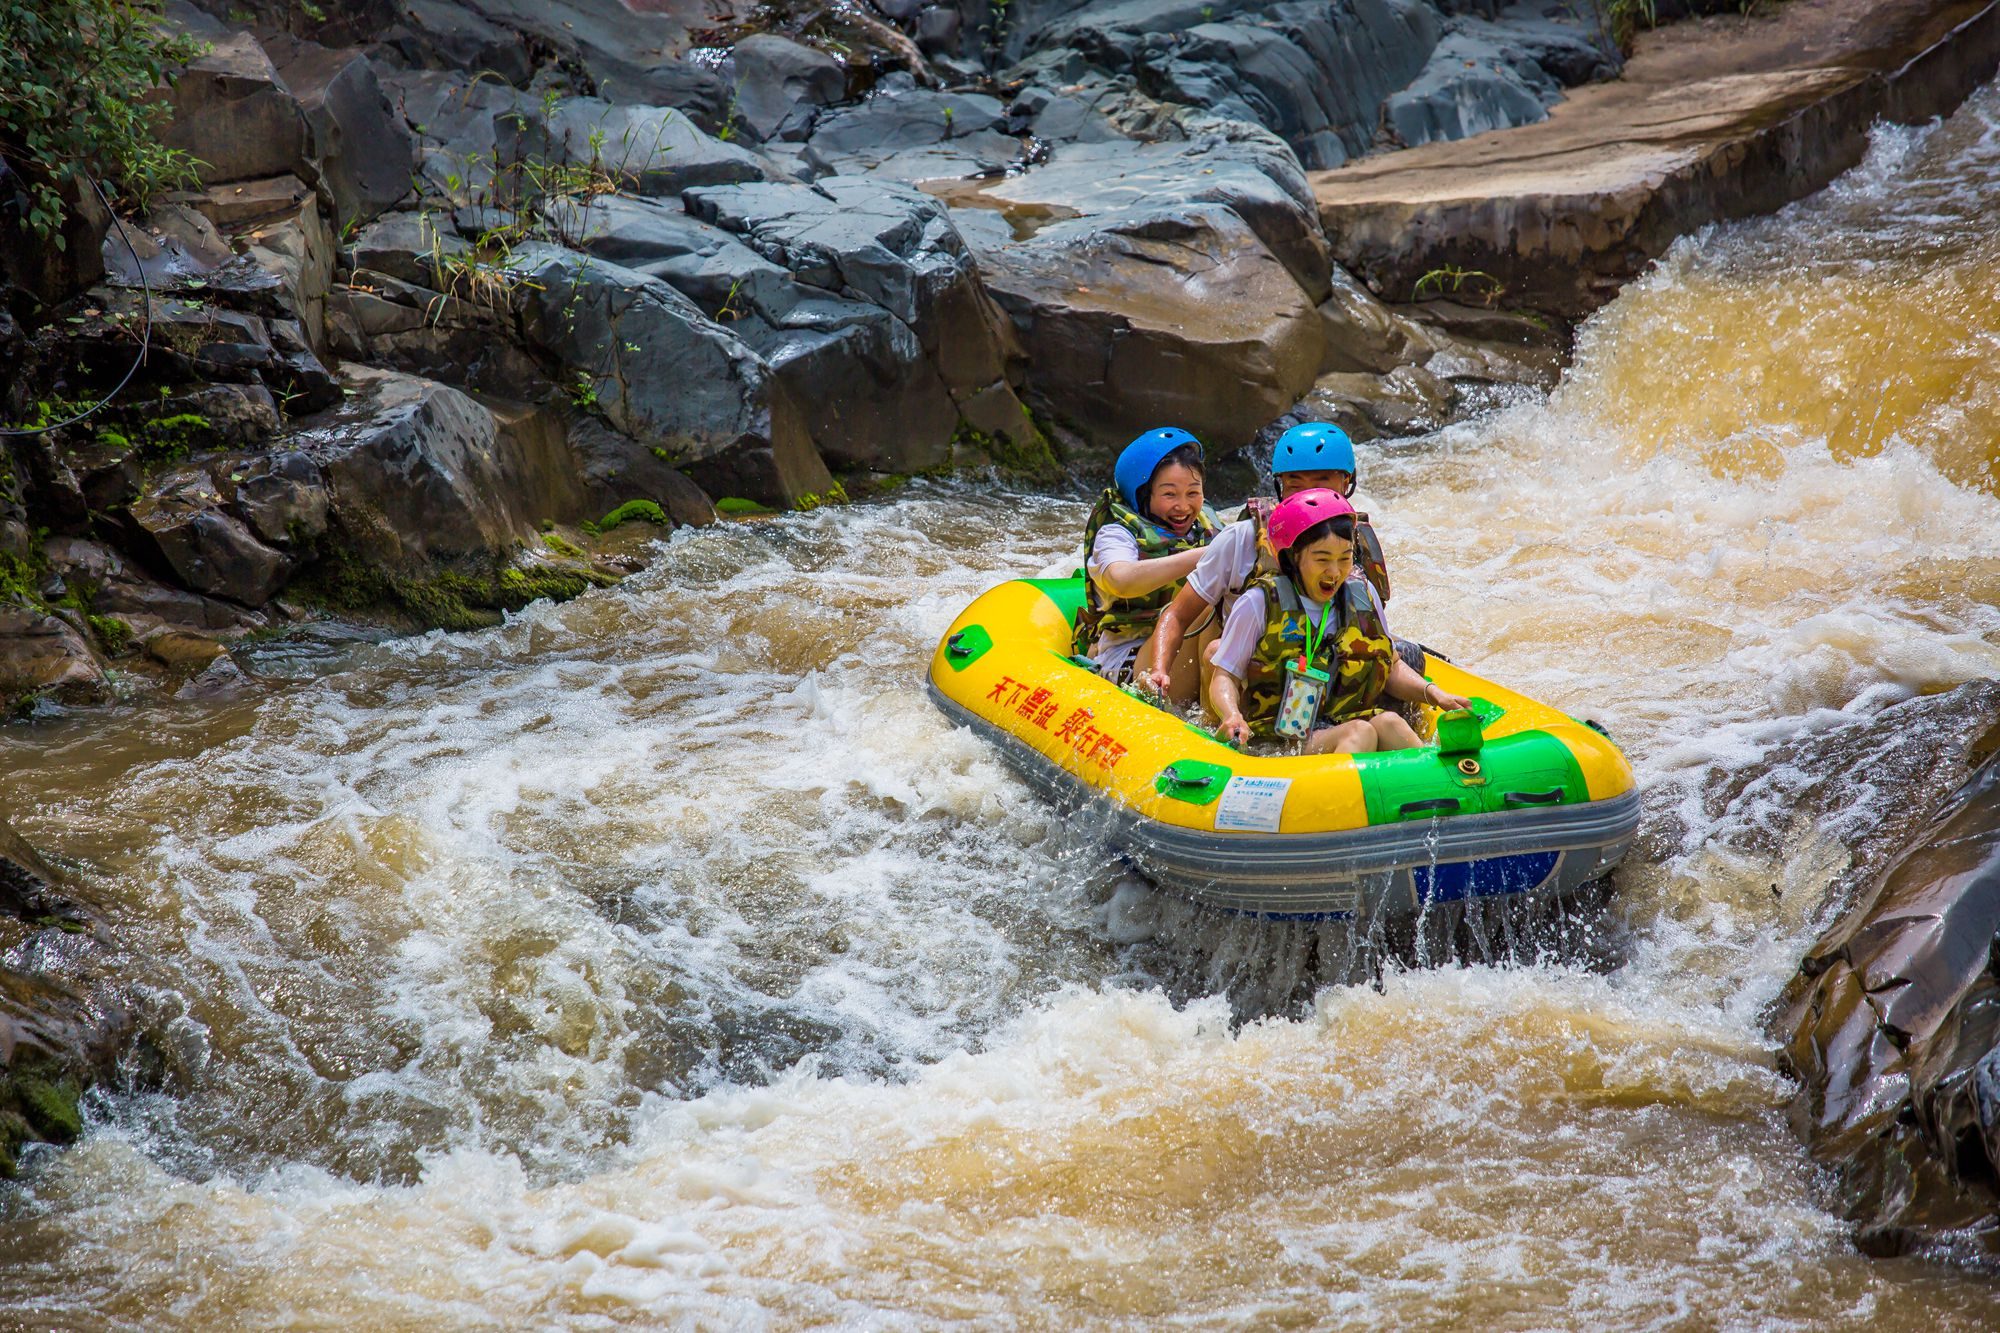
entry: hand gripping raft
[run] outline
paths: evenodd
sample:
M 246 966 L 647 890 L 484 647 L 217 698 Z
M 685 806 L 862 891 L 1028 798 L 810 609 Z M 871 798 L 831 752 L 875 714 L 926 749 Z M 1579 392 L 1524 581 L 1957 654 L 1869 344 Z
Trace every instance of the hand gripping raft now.
M 1035 786 L 1060 803 L 1098 807 L 1105 816 L 1109 842 L 1162 888 L 1229 911 L 1283 919 L 1413 915 L 1430 904 L 1475 897 L 1561 897 L 1610 871 L 1634 839 L 1641 807 L 1630 765 L 1601 730 L 1430 656 L 1425 673 L 1444 689 L 1472 699 L 1473 709 L 1437 718 L 1435 743 L 1416 749 L 1363 755 L 1263 756 L 1242 753 L 1075 664 L 1069 654 L 1073 624 L 1085 598 L 1082 578 L 1010 581 L 983 594 L 956 618 L 929 667 L 930 695 L 947 716 L 980 732 Z

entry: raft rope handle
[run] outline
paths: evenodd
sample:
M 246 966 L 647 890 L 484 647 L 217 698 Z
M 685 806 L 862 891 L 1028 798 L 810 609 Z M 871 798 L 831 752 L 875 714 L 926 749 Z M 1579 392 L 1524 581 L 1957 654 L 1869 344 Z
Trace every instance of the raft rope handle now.
M 141 348 L 137 357 L 116 386 L 101 400 L 86 410 L 59 422 L 32 428 L 0 428 L 0 437 L 28 437 L 56 431 L 81 422 L 110 404 L 124 389 L 138 368 L 145 362 L 150 347 L 151 303 L 150 286 L 128 231 L 129 224 L 117 218 L 94 177 L 78 168 L 78 174 L 83 176 L 115 225 L 131 256 L 142 287 L 142 308 L 144 319 Z
M 1214 778 L 1212 774 L 1191 778 L 1181 776 L 1175 766 L 1170 764 L 1162 771 L 1161 776 L 1172 785 L 1197 788 L 1213 785 Z
M 973 650 L 965 646 L 962 641 L 966 632 L 962 629 L 950 635 L 947 641 L 947 653 L 953 657 L 961 657 L 970 656 Z

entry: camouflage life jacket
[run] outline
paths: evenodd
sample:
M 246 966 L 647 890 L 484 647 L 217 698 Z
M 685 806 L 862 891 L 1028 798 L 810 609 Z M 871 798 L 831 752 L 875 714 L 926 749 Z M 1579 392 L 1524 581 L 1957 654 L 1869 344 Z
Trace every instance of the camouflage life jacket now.
M 1379 713 L 1396 656 L 1392 641 L 1362 579 L 1350 577 L 1326 610 L 1337 618 L 1322 636 L 1312 664 L 1333 677 L 1319 714 L 1319 725 L 1331 725 Z M 1288 577 L 1280 574 L 1256 579 L 1250 586 L 1264 592 L 1266 620 L 1242 694 L 1242 711 L 1256 737 L 1272 739 L 1284 681 L 1284 662 L 1297 659 L 1306 649 L 1311 627 L 1319 623 Z
M 1087 655 L 1099 635 L 1121 638 L 1149 635 L 1160 614 L 1180 588 L 1180 580 L 1137 598 L 1109 598 L 1092 579 L 1086 578 L 1087 604 L 1078 617 L 1073 636 L 1073 652 Z M 1115 490 L 1107 489 L 1100 497 L 1087 522 L 1084 544 L 1087 560 L 1101 529 L 1108 523 L 1116 523 L 1131 533 L 1137 542 L 1141 559 L 1154 559 L 1206 546 L 1221 527 L 1214 512 L 1204 505 L 1185 537 L 1177 537 L 1129 508 Z
M 1385 605 L 1391 596 L 1391 588 L 1382 546 L 1367 514 L 1358 512 L 1354 516 L 1354 556 L 1356 568 L 1365 575 Z M 1243 516 L 1255 524 L 1258 554 L 1256 577 L 1275 575 L 1278 569 L 1276 554 L 1267 535 L 1267 520 L 1280 501 L 1271 497 L 1253 497 L 1244 504 Z

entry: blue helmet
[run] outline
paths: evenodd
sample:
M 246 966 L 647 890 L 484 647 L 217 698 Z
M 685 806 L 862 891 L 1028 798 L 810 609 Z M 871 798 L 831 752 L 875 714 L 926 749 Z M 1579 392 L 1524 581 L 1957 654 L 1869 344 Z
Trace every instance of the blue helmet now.
M 1203 448 L 1194 434 L 1179 428 L 1159 428 L 1143 433 L 1126 446 L 1117 460 L 1114 470 L 1114 484 L 1132 510 L 1139 510 L 1138 490 L 1149 482 L 1154 472 L 1167 455 L 1184 445 L 1193 445 L 1199 455 Z
M 1337 426 L 1329 423 L 1305 423 L 1292 426 L 1283 432 L 1274 446 L 1271 468 L 1273 477 L 1286 473 L 1312 471 L 1342 471 L 1355 478 L 1357 471 L 1353 445 L 1347 434 Z

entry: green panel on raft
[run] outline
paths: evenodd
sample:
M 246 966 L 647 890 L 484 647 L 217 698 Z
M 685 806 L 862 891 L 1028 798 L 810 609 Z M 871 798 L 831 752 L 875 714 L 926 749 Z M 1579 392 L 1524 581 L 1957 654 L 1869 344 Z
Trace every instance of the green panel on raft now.
M 1232 775 L 1232 770 L 1225 766 L 1192 759 L 1180 759 L 1172 762 L 1157 776 L 1154 783 L 1156 791 L 1169 798 L 1198 806 L 1205 806 L 1217 801 Z
M 949 636 L 946 643 L 945 659 L 948 666 L 955 672 L 963 670 L 992 648 L 993 640 L 989 632 L 980 624 L 971 624 Z
M 1057 606 L 1070 625 L 1074 626 L 1085 604 L 1086 594 L 1084 581 L 1081 575 L 1063 579 L 1027 579 L 1017 580 L 1038 590 Z
M 1360 777 L 1371 826 L 1450 815 L 1580 803 L 1590 799 L 1582 773 L 1567 745 L 1546 731 L 1533 730 L 1487 741 L 1475 755 L 1441 755 L 1434 747 L 1353 756 Z M 1465 772 L 1463 763 L 1477 764 L 1477 772 Z

